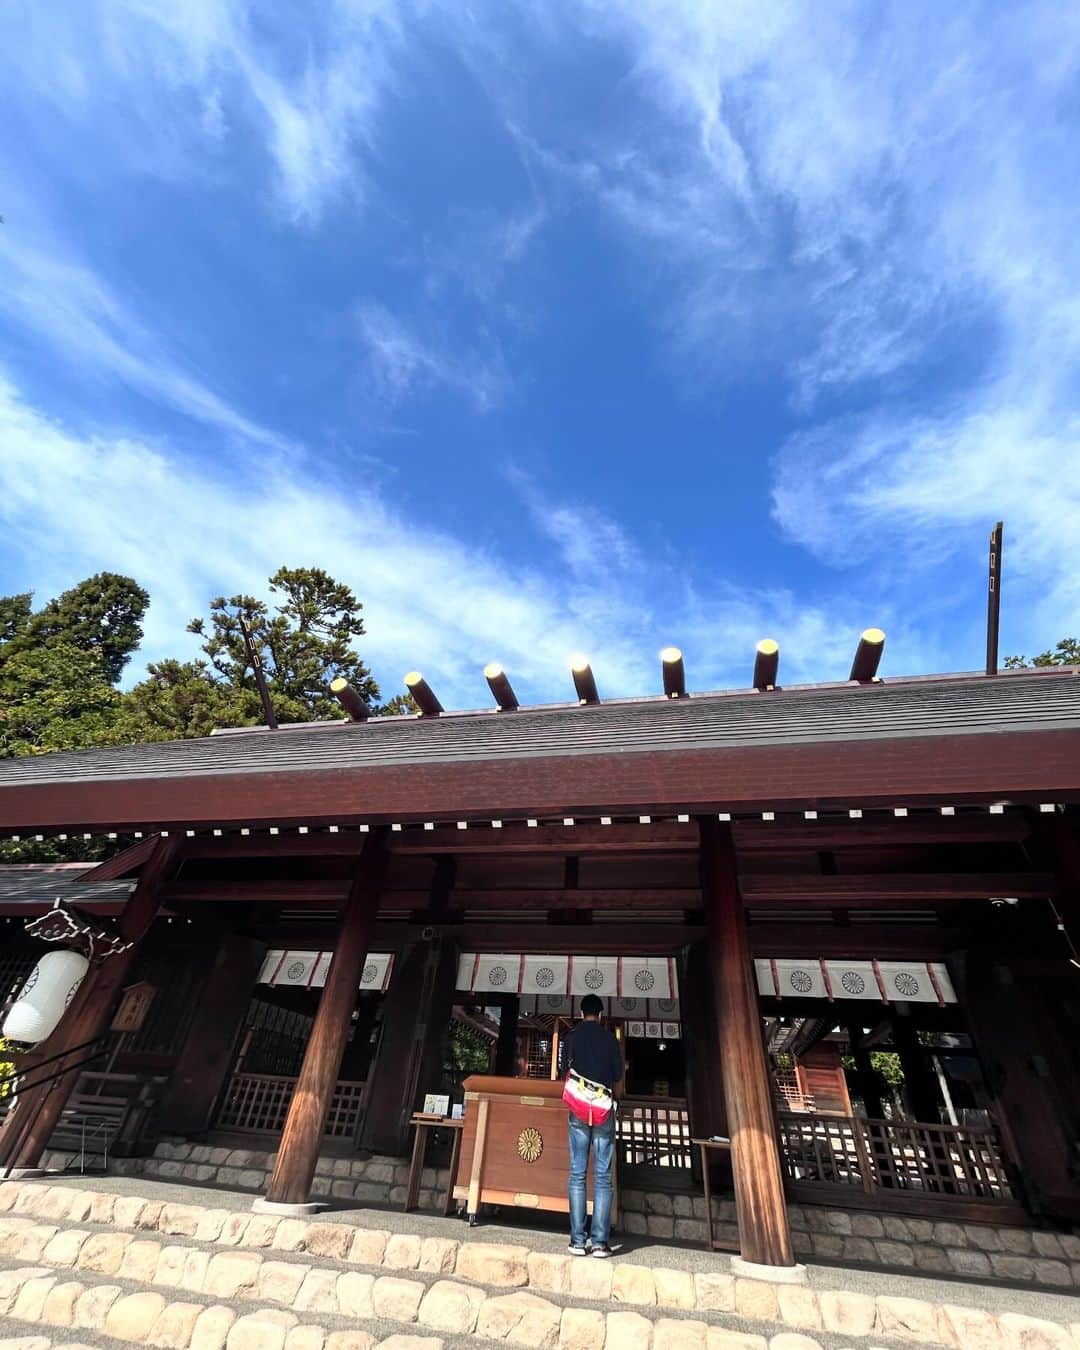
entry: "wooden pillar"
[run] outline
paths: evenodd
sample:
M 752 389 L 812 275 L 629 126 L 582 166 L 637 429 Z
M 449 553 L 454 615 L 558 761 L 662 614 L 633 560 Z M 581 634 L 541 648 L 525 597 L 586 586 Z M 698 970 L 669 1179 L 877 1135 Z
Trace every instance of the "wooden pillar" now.
M 792 1267 L 794 1263 L 754 971 L 736 870 L 734 845 L 730 827 L 710 818 L 700 818 L 701 868 L 718 1036 L 729 1132 L 741 1256 L 746 1262 L 767 1266 Z
M 406 1150 L 411 1115 L 423 1093 L 437 1087 L 441 1073 L 443 1040 L 449 1023 L 458 961 L 455 943 L 438 938 L 418 943 L 399 956 L 383 1008 L 383 1036 L 376 1063 L 372 1067 L 373 1082 L 362 1137 L 363 1148 L 396 1157 Z
M 709 964 L 709 952 L 707 940 L 693 942 L 688 951 L 680 973 L 681 1007 L 688 1072 L 688 1091 L 692 1132 L 699 1137 L 708 1137 L 713 1134 L 729 1135 L 723 1095 L 723 1065 L 717 1063 L 716 1050 L 717 1038 Z
M 1019 979 L 1010 956 L 1020 944 L 1015 935 L 1010 943 L 995 944 L 985 940 L 970 947 L 963 966 L 961 996 L 987 1084 L 996 1101 L 996 1115 L 1005 1145 L 1017 1166 L 1017 1179 L 1024 1192 L 1024 1199 L 1035 1215 L 1047 1213 L 1076 1223 L 1080 1218 L 1080 1189 L 1074 1180 L 1080 1149 L 1057 1090 L 1055 1065 L 1050 1065 L 1032 1019 L 1029 993 Z
M 341 1065 L 376 910 L 385 859 L 386 830 L 372 830 L 364 846 L 342 915 L 339 933 L 279 1145 L 276 1164 L 267 1189 L 266 1202 L 271 1205 L 307 1205 L 327 1117 Z
M 513 1077 L 516 1073 L 516 1047 L 520 1000 L 515 996 L 506 996 L 501 1001 L 499 1032 L 496 1046 L 494 1071 L 497 1076 Z
M 267 949 L 266 943 L 242 934 L 227 934 L 220 940 L 211 972 L 158 1112 L 157 1131 L 192 1136 L 201 1134 L 210 1128 L 212 1114 L 230 1067 L 237 1033 L 250 1002 Z
M 160 888 L 172 876 L 181 848 L 181 838 L 174 836 L 158 838 L 141 871 L 118 925 L 121 938 L 130 944 L 126 950 L 92 965 L 52 1036 L 38 1048 L 35 1059 L 41 1060 L 70 1051 L 102 1036 L 107 1031 L 116 1000 L 139 955 L 140 946 L 160 908 Z M 0 1167 L 37 1168 L 78 1078 L 78 1071 L 70 1072 L 52 1083 L 32 1088 L 20 1095 L 17 1106 L 9 1113 L 0 1132 Z M 84 1050 L 47 1066 L 43 1073 L 53 1072 L 69 1064 L 77 1064 L 88 1053 Z M 32 1116 L 32 1123 L 25 1129 L 27 1117 Z
M 941 1123 L 940 1097 L 937 1082 L 926 1053 L 918 1039 L 918 1034 L 909 1016 L 900 1016 L 898 1010 L 893 1022 L 893 1041 L 901 1062 L 904 1078 L 905 1093 L 909 1107 L 915 1120 L 935 1124 Z
M 862 1098 L 868 1119 L 879 1119 L 883 1117 L 883 1110 L 878 1076 L 873 1068 L 870 1053 L 863 1041 L 861 1023 L 848 1023 L 847 1028 L 851 1053 L 855 1063 L 855 1076 L 857 1089 Z

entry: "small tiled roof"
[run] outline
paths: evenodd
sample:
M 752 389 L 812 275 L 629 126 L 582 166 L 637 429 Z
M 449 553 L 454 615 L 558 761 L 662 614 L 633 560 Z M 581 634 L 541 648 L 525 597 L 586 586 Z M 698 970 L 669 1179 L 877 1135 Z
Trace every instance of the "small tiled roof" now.
M 124 905 L 135 884 L 134 880 L 111 881 L 85 885 L 82 878 L 99 864 L 93 863 L 66 863 L 62 864 L 12 864 L 0 866 L 0 910 L 17 908 L 35 912 L 49 910 L 57 898 L 69 903 L 85 907 Z
M 857 740 L 1080 729 L 1080 668 L 1011 672 L 990 678 L 983 675 L 935 676 L 866 685 L 843 684 L 793 687 L 762 694 L 752 691 L 613 701 L 587 706 L 563 705 L 504 712 L 453 713 L 437 718 L 397 717 L 358 723 L 340 721 L 283 727 L 275 733 L 262 726 L 198 739 L 38 755 L 0 761 L 0 788 L 231 774 L 283 773 L 321 769 L 343 770 L 444 763 L 667 750 L 714 750 Z

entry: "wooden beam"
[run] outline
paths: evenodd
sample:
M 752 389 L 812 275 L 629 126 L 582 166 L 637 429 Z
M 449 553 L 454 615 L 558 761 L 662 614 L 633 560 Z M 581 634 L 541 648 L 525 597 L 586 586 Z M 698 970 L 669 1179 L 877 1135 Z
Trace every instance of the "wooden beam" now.
M 293 831 L 278 835 L 270 835 L 264 831 L 257 831 L 248 835 L 232 834 L 220 837 L 202 835 L 186 841 L 185 858 L 193 860 L 216 859 L 226 860 L 259 857 L 356 857 L 361 851 L 367 835 L 355 828 L 331 833 L 323 830 L 301 834 Z
M 587 928 L 536 923 L 518 924 L 502 921 L 465 924 L 460 922 L 434 926 L 445 934 L 457 937 L 463 950 L 551 955 L 580 953 L 620 955 L 632 950 L 640 954 L 673 954 L 688 942 L 702 937 L 704 928 L 664 922 L 592 925 Z M 373 950 L 392 949 L 402 942 L 415 939 L 415 927 L 380 920 L 374 929 Z
M 442 826 L 429 830 L 413 827 L 391 835 L 388 847 L 393 854 L 480 856 L 542 856 L 554 853 L 594 854 L 683 853 L 699 849 L 695 827 L 671 820 L 645 824 L 613 822 L 609 827 L 586 821 L 572 826 L 547 822 L 531 827 L 513 821 L 496 830 L 484 820 L 465 830 Z M 1016 843 L 1031 837 L 1030 820 L 1018 811 L 1000 815 L 921 816 L 875 820 L 808 822 L 800 818 L 765 822 L 737 822 L 732 826 L 738 854 L 982 843 Z M 321 828 L 302 834 L 293 829 L 274 836 L 261 829 L 247 835 L 199 836 L 186 842 L 185 859 L 228 859 L 255 857 L 356 857 L 366 836 L 358 830 L 345 828 L 331 833 Z M 91 880 L 104 880 L 124 874 L 111 869 L 125 854 L 116 855 L 86 877 Z M 135 866 L 137 844 L 129 851 Z
M 830 909 L 838 906 L 855 908 L 912 907 L 943 902 L 988 899 L 995 896 L 1037 899 L 1048 897 L 1053 891 L 1052 878 L 1045 873 L 887 874 L 825 876 L 789 874 L 740 874 L 740 887 L 746 905 L 751 908 L 774 906 Z
M 737 851 L 740 855 L 748 852 L 763 853 L 808 850 L 833 850 L 931 845 L 1012 843 L 1027 840 L 1032 832 L 1030 820 L 1019 811 L 1000 815 L 972 814 L 945 817 L 928 815 L 879 819 L 806 821 L 801 819 L 778 820 L 774 822 L 744 821 L 735 823 L 732 828 Z
M 522 908 L 551 910 L 572 909 L 596 910 L 603 909 L 682 910 L 700 907 L 702 894 L 698 888 L 597 889 L 491 889 L 477 890 L 458 888 L 453 892 L 452 903 L 454 908 L 465 910 Z M 387 903 L 391 903 L 392 894 L 388 892 Z
M 695 888 L 639 889 L 587 889 L 510 888 L 474 890 L 454 889 L 449 912 L 471 909 L 502 909 L 523 908 L 532 910 L 575 909 L 581 908 L 608 909 L 614 908 L 678 910 L 700 906 L 700 892 Z M 166 899 L 170 904 L 195 903 L 270 903 L 299 907 L 339 906 L 349 888 L 346 880 L 267 880 L 224 882 L 179 880 L 167 890 Z M 422 890 L 385 890 L 380 898 L 382 909 L 425 910 L 430 894 Z
M 750 924 L 749 941 L 754 957 L 769 958 L 831 957 L 836 959 L 889 957 L 904 960 L 937 960 L 968 945 L 971 936 L 967 929 L 932 925 L 872 925 L 860 924 L 851 926 L 768 923 Z
M 155 849 L 158 837 L 151 835 L 120 851 L 80 877 L 81 884 L 91 884 L 121 879 L 137 871 L 148 861 Z
M 700 821 L 702 872 L 708 928 L 708 941 L 731 1154 L 741 1255 L 745 1261 L 768 1266 L 794 1266 L 794 1261 L 755 979 L 730 829 L 712 818 Z
M 385 832 L 380 830 L 369 835 L 358 863 L 344 910 L 335 948 L 289 1108 L 266 1198 L 270 1204 L 306 1205 L 323 1137 L 323 1131 L 336 1085 L 373 924 L 385 858 Z
M 588 823 L 567 826 L 560 823 L 543 823 L 531 828 L 519 823 L 508 823 L 499 829 L 493 829 L 488 822 L 479 822 L 466 831 L 441 826 L 431 831 L 412 829 L 393 836 L 393 853 L 449 853 L 461 855 L 542 855 L 554 853 L 632 853 L 645 850 L 661 852 L 695 851 L 698 845 L 693 826 L 672 821 L 647 824 L 614 823 L 610 826 Z
M 127 949 L 91 966 L 55 1031 L 35 1052 L 34 1062 L 62 1054 L 66 1056 L 50 1066 L 52 1072 L 81 1060 L 82 1054 L 68 1054 L 104 1035 L 119 994 L 139 955 L 140 947 L 160 907 L 163 883 L 177 864 L 181 846 L 180 838 L 157 838 L 133 892 L 118 922 L 121 939 L 130 944 Z M 0 1131 L 0 1166 L 36 1168 L 79 1076 L 75 1072 L 20 1094 L 17 1106 L 9 1112 Z M 32 1118 L 29 1128 L 25 1128 L 28 1116 Z

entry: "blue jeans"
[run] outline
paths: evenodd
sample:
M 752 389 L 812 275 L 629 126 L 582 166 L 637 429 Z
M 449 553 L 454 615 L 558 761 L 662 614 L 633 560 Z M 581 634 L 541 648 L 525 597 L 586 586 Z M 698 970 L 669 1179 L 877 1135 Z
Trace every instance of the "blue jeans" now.
M 590 1147 L 594 1158 L 594 1201 L 590 1236 L 593 1247 L 607 1244 L 610 1236 L 612 1197 L 611 1173 L 615 1139 L 615 1113 L 613 1109 L 602 1125 L 590 1126 L 569 1115 L 569 1152 L 570 1156 L 569 1193 L 571 1244 L 579 1246 L 586 1245 L 587 1202 L 586 1181 Z

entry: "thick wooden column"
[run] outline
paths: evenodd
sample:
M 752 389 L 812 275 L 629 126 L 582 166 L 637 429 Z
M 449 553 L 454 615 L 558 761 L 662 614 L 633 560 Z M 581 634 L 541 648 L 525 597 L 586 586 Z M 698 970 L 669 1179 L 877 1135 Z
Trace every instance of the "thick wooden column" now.
M 701 869 L 720 1054 L 731 1151 L 741 1255 L 745 1261 L 766 1266 L 793 1267 L 794 1263 L 754 971 L 736 870 L 734 846 L 730 827 L 712 818 L 700 818 Z
M 272 1205 L 306 1205 L 323 1137 L 323 1131 L 339 1073 L 376 911 L 386 850 L 386 830 L 372 830 L 364 847 L 342 915 L 339 934 L 280 1141 L 276 1164 L 269 1183 L 266 1199 Z
M 692 943 L 680 970 L 681 1012 L 684 1029 L 684 1044 L 687 1057 L 689 1098 L 692 1130 L 696 1136 L 729 1135 L 723 1092 L 723 1064 L 718 1064 L 716 1052 L 717 1038 L 713 998 L 713 981 L 710 974 L 708 942 L 704 939 Z
M 250 1002 L 267 949 L 266 943 L 243 934 L 227 934 L 220 939 L 211 972 L 158 1112 L 157 1127 L 160 1132 L 192 1136 L 204 1133 L 210 1126 L 212 1113 L 230 1067 L 237 1032 Z
M 34 1058 L 39 1061 L 77 1048 L 102 1036 L 108 1028 L 116 1000 L 139 955 L 140 946 L 159 910 L 161 886 L 172 877 L 181 848 L 180 837 L 157 838 L 119 921 L 120 937 L 131 945 L 126 950 L 92 966 L 52 1036 L 38 1048 Z M 17 1107 L 9 1113 L 0 1132 L 0 1165 L 31 1169 L 37 1167 L 80 1074 L 75 1070 L 50 1084 L 33 1088 L 20 1095 Z M 87 1054 L 85 1050 L 47 1066 L 43 1073 L 53 1072 L 69 1064 L 77 1064 Z M 33 1117 L 30 1127 L 24 1129 L 28 1115 Z
M 411 1114 L 421 1105 L 424 1092 L 436 1090 L 441 1075 L 443 1043 L 450 1018 L 457 967 L 457 945 L 437 937 L 431 941 L 420 941 L 397 957 L 393 976 L 383 1006 L 383 1035 L 376 1062 L 372 1067 L 372 1086 L 361 1140 L 364 1148 L 388 1156 L 401 1155 L 407 1147 Z

